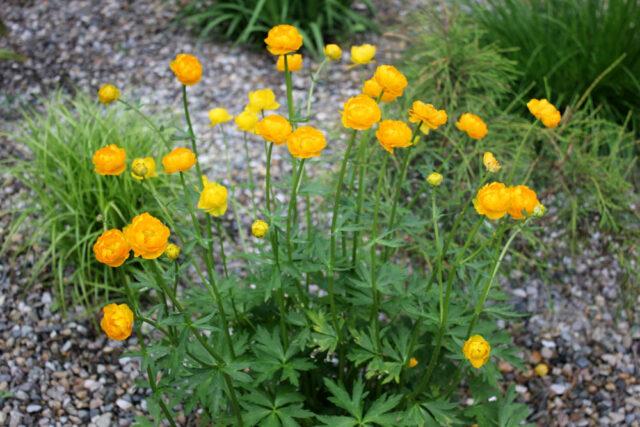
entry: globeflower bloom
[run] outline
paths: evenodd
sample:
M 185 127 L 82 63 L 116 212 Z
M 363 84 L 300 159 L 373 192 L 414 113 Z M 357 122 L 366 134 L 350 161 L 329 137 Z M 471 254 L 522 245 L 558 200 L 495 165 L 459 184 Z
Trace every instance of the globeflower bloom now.
M 182 147 L 175 148 L 168 154 L 163 157 L 162 162 L 165 172 L 169 174 L 187 171 L 196 163 L 196 156 L 189 148 Z
M 131 177 L 139 181 L 150 178 L 157 177 L 155 160 L 151 157 L 146 157 L 144 158 L 137 158 L 132 161 L 131 168 Z
M 383 148 L 393 155 L 393 148 L 404 148 L 412 145 L 411 137 L 413 132 L 405 122 L 396 120 L 382 120 L 376 132 L 376 137 Z
M 235 122 L 239 129 L 245 132 L 256 133 L 256 125 L 259 121 L 259 117 L 257 113 L 248 109 L 246 109 L 235 117 Z
M 170 231 L 160 220 L 146 212 L 133 218 L 130 224 L 125 227 L 123 231 L 125 238 L 133 250 L 136 257 L 141 257 L 145 259 L 155 259 L 161 256 L 167 248 Z
M 274 114 L 265 117 L 256 124 L 256 133 L 268 141 L 278 145 L 285 143 L 293 128 L 287 119 L 279 115 Z
M 169 260 L 174 261 L 178 258 L 181 252 L 181 248 L 177 245 L 173 243 L 169 243 L 166 248 L 164 252 L 164 254 Z
M 202 176 L 202 182 L 203 186 L 197 206 L 198 209 L 201 209 L 213 216 L 216 217 L 222 216 L 227 210 L 227 197 L 228 193 L 226 187 L 223 186 L 215 182 L 209 182 L 206 176 Z
M 389 93 L 397 97 L 402 95 L 404 90 L 408 84 L 406 77 L 396 68 L 390 65 L 379 65 L 374 74 L 374 79 L 381 87 L 384 93 Z
M 279 25 L 272 27 L 269 31 L 266 39 L 264 40 L 267 46 L 268 51 L 273 55 L 283 55 L 297 51 L 302 46 L 303 38 L 295 27 L 290 25 Z
M 376 46 L 369 44 L 365 44 L 357 46 L 351 46 L 351 59 L 354 64 L 362 65 L 367 64 L 372 61 L 375 56 L 376 52 Z
M 319 130 L 311 126 L 300 126 L 287 137 L 287 146 L 291 155 L 296 158 L 305 159 L 320 156 L 322 150 L 326 147 L 327 143 L 324 134 Z
M 262 220 L 257 220 L 252 223 L 251 229 L 252 235 L 258 238 L 262 238 L 267 234 L 269 227 L 268 223 Z
M 464 343 L 463 350 L 463 354 L 469 361 L 474 368 L 478 369 L 488 362 L 490 357 L 491 347 L 489 343 L 480 335 L 473 335 Z
M 482 187 L 478 192 L 473 201 L 474 207 L 478 214 L 483 215 L 493 220 L 498 219 L 506 215 L 511 207 L 511 192 L 503 183 L 493 182 Z
M 127 304 L 109 304 L 103 307 L 103 316 L 100 323 L 101 328 L 110 339 L 122 341 L 128 338 L 132 332 L 134 317 L 133 313 Z
M 426 181 L 433 187 L 435 187 L 440 186 L 443 180 L 443 176 L 439 173 L 435 172 L 430 173 L 426 179 Z
M 535 191 L 524 185 L 519 185 L 514 187 L 509 187 L 510 195 L 510 207 L 508 212 L 511 217 L 518 220 L 524 219 L 525 217 L 533 214 L 536 208 L 540 203 L 535 192 Z
M 210 121 L 210 125 L 213 127 L 219 124 L 228 122 L 233 119 L 233 118 L 225 108 L 214 108 L 209 111 L 208 114 Z
M 415 357 L 411 357 L 407 364 L 407 367 L 412 368 L 416 367 L 418 365 L 418 361 Z
M 116 176 L 121 174 L 126 168 L 126 151 L 114 144 L 109 145 L 101 148 L 95 152 L 92 158 L 92 161 L 95 167 L 95 172 L 101 175 L 107 175 Z
M 342 115 L 342 123 L 345 127 L 357 130 L 366 130 L 370 128 L 381 119 L 381 112 L 377 103 L 367 95 L 362 94 L 348 99 L 344 105 Z
M 424 133 L 428 133 L 430 130 L 434 130 L 443 125 L 447 122 L 448 118 L 447 114 L 445 110 L 437 110 L 432 104 L 428 104 L 421 101 L 414 101 L 409 111 L 409 121 L 412 123 L 422 123 L 421 129 Z
M 103 84 L 98 91 L 98 98 L 101 103 L 107 105 L 115 101 L 119 98 L 120 94 L 119 89 L 115 86 L 111 84 Z
M 456 127 L 460 130 L 466 133 L 470 138 L 478 140 L 484 138 L 488 134 L 488 130 L 487 126 L 483 120 L 478 116 L 474 114 L 468 113 L 463 113 L 460 117 L 456 123 Z
M 202 66 L 197 57 L 193 55 L 181 53 L 177 55 L 175 59 L 170 63 L 170 67 L 176 77 L 182 84 L 187 86 L 194 85 L 199 82 L 202 76 Z
M 106 231 L 98 238 L 93 247 L 94 254 L 97 260 L 102 263 L 111 267 L 119 267 L 129 258 L 131 247 L 120 230 L 116 229 L 112 229 Z
M 386 103 L 394 101 L 398 96 L 393 93 L 385 91 L 383 92 L 382 86 L 373 78 L 365 81 L 363 86 L 362 93 L 376 100 L 380 99 L 381 101 Z M 383 95 L 380 97 L 381 93 Z
M 275 94 L 272 90 L 267 88 L 249 92 L 248 97 L 249 101 L 247 109 L 255 113 L 260 113 L 265 110 L 276 110 L 281 106 L 276 100 Z
M 327 44 L 324 48 L 324 53 L 327 59 L 334 61 L 337 61 L 341 59 L 342 53 L 342 49 L 336 44 Z
M 492 173 L 496 173 L 497 172 L 501 169 L 501 165 L 499 162 L 491 152 L 485 152 L 483 156 L 483 165 L 485 166 L 486 170 Z
M 543 377 L 547 375 L 549 371 L 549 367 L 545 364 L 544 363 L 540 363 L 535 366 L 534 370 L 537 376 Z
M 534 98 L 527 103 L 527 106 L 532 115 L 533 115 L 543 123 L 546 128 L 553 128 L 557 127 L 561 119 L 561 115 L 557 108 L 546 99 L 539 100 Z
M 287 64 L 289 72 L 297 72 L 303 68 L 303 58 L 301 54 L 292 54 L 287 56 Z M 281 55 L 278 59 L 276 65 L 276 69 L 281 72 L 285 72 L 285 62 L 284 60 L 285 56 Z

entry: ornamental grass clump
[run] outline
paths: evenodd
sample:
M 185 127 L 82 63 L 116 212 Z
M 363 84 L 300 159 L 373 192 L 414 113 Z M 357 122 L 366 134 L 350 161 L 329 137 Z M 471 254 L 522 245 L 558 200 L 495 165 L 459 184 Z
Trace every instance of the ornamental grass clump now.
M 94 245 L 95 259 L 114 270 L 130 264 L 135 272 L 117 277 L 123 292 L 103 308 L 101 327 L 111 339 L 122 340 L 136 334 L 151 393 L 147 407 L 155 421 L 175 425 L 178 411 L 198 425 L 305 425 L 442 425 L 497 421 L 506 407 L 514 424 L 526 419 L 527 410 L 513 401 L 512 389 L 503 395 L 498 385 L 498 360 L 521 366 L 506 332 L 496 319 L 514 316 L 495 284 L 500 265 L 517 235 L 544 211 L 533 189 L 500 176 L 500 162 L 489 152 L 483 158 L 486 170 L 460 206 L 441 205 L 441 200 L 461 186 L 449 179 L 446 168 L 435 169 L 415 186 L 431 198 L 430 221 L 413 223 L 414 234 L 403 233 L 407 217 L 402 194 L 414 150 L 438 132 L 449 132 L 447 106 L 434 107 L 428 100 L 414 100 L 411 109 L 390 114 L 379 105 L 401 99 L 410 83 L 396 67 L 382 64 L 367 81 L 377 88 L 345 100 L 340 113 L 345 139 L 327 137 L 330 124 L 316 120 L 309 107 L 315 85 L 311 85 L 306 105 L 293 98 L 291 57 L 302 47 L 302 38 L 293 25 L 272 27 L 265 40 L 269 52 L 282 60 L 287 99 L 280 101 L 272 91 L 263 87 L 249 93 L 247 105 L 216 107 L 209 114 L 210 123 L 226 137 L 225 128 L 232 125 L 230 111 L 238 111 L 233 123 L 243 132 L 243 143 L 264 145 L 265 177 L 249 174 L 249 187 L 264 186 L 265 201 L 252 197 L 248 248 L 226 255 L 222 218 L 229 220 L 228 204 L 234 204 L 234 182 L 228 188 L 218 183 L 223 177 L 207 176 L 198 154 L 200 142 L 192 127 L 188 87 L 197 84 L 206 70 L 194 56 L 180 53 L 170 65 L 181 88 L 189 147 L 177 147 L 161 133 L 162 172 L 145 161 L 134 162 L 129 175 L 121 168 L 127 153 L 109 145 L 96 151 L 96 171 L 103 183 L 131 179 L 154 196 L 123 224 L 108 223 Z M 463 114 L 455 125 L 475 140 L 487 135 L 487 125 L 477 116 Z M 270 166 L 274 149 L 284 153 L 285 145 L 291 157 L 291 176 L 277 176 Z M 352 66 L 362 66 L 374 59 L 375 46 L 352 47 Z M 326 46 L 327 58 L 319 65 L 337 73 L 342 50 L 337 46 Z M 153 187 L 159 177 L 174 182 L 179 194 L 161 193 Z M 459 387 L 465 383 L 476 400 L 469 406 L 460 405 Z M 274 198 L 274 183 L 290 187 L 285 200 Z M 336 179 L 328 182 L 311 178 L 328 167 Z M 338 164 L 331 164 L 324 153 L 327 147 L 342 157 Z M 373 157 L 382 159 L 378 169 L 368 168 Z M 243 261 L 240 266 L 227 265 L 229 256 Z M 370 188 L 373 203 L 363 203 Z M 388 182 L 391 170 L 397 170 L 394 181 Z M 325 204 L 311 203 L 322 196 Z M 317 212 L 327 204 L 330 212 Z M 453 223 L 441 219 L 453 215 Z

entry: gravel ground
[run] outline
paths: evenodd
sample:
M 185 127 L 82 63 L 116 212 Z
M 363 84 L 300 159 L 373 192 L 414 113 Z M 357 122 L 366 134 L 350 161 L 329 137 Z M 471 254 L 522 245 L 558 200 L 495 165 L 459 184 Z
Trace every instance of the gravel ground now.
M 205 143 L 204 161 L 212 173 L 221 175 L 215 155 L 223 150 L 222 139 L 207 127 L 206 110 L 223 104 L 237 114 L 249 90 L 270 86 L 284 99 L 283 77 L 273 71 L 273 59 L 264 52 L 256 52 L 217 41 L 198 42 L 186 31 L 171 24 L 175 9 L 161 0 L 115 1 L 4 1 L 1 13 L 12 38 L 0 42 L 0 47 L 9 44 L 29 59 L 23 64 L 0 63 L 0 128 L 14 128 L 20 106 L 38 105 L 38 97 L 60 88 L 71 93 L 77 90 L 94 93 L 103 81 L 119 85 L 128 99 L 141 100 L 149 110 L 180 109 L 180 92 L 167 64 L 178 51 L 196 53 L 205 66 L 203 81 L 190 91 L 196 129 Z M 542 378 L 501 364 L 501 370 L 516 383 L 520 398 L 535 410 L 531 420 L 539 425 L 613 425 L 640 426 L 640 387 L 638 359 L 640 327 L 621 310 L 623 272 L 615 257 L 616 241 L 595 232 L 576 257 L 571 255 L 563 234 L 546 232 L 541 238 L 548 250 L 535 254 L 538 261 L 550 265 L 545 278 L 536 270 L 514 271 L 502 284 L 510 290 L 519 309 L 536 314 L 510 327 L 530 366 L 543 362 L 550 366 L 550 374 Z M 146 412 L 144 397 L 147 391 L 134 385 L 139 374 L 137 360 L 120 357 L 125 350 L 136 348 L 135 338 L 119 345 L 94 332 L 92 323 L 73 315 L 64 320 L 53 308 L 51 294 L 39 284 L 25 290 L 26 280 L 33 258 L 23 255 L 16 266 L 1 258 L 0 264 L 0 425 L 130 425 L 135 416 Z M 361 70 L 347 70 L 344 62 L 316 90 L 316 123 L 335 123 L 340 106 L 347 97 L 358 92 Z M 8 228 L 7 208 L 14 207 L 21 189 L 4 173 L 0 172 L 0 245 Z M 403 40 L 395 31 L 365 39 L 379 46 L 378 62 L 392 61 L 403 47 Z M 379 1 L 386 28 L 402 20 L 397 11 L 408 9 L 403 0 Z M 310 67 L 305 63 L 305 71 L 294 77 L 296 99 L 303 100 Z M 0 160 L 16 155 L 16 147 L 0 134 Z M 263 155 L 260 143 L 251 157 L 257 167 Z M 290 162 L 274 159 L 285 169 Z

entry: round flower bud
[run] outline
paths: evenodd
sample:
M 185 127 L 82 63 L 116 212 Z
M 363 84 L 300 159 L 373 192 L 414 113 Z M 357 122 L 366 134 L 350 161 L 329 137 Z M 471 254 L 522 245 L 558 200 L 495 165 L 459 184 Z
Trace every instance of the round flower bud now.
M 177 245 L 173 243 L 169 243 L 166 248 L 164 252 L 165 256 L 170 260 L 174 261 L 177 260 L 180 255 L 181 251 L 181 248 Z
M 290 134 L 287 139 L 287 146 L 290 153 L 293 157 L 304 159 L 320 156 L 322 150 L 326 147 L 327 143 L 324 134 L 317 129 L 311 126 L 301 126 Z
M 351 59 L 354 64 L 367 64 L 372 61 L 375 56 L 376 52 L 376 46 L 369 44 L 365 44 L 357 46 L 351 46 Z
M 440 186 L 443 180 L 443 176 L 439 173 L 435 172 L 431 172 L 426 179 L 429 184 L 434 187 Z
M 303 38 L 295 27 L 290 25 L 277 25 L 270 29 L 266 39 L 264 40 L 267 46 L 268 51 L 273 55 L 282 55 L 294 52 L 298 50 L 302 46 Z
M 509 188 L 510 196 L 510 207 L 508 211 L 509 215 L 514 219 L 520 220 L 525 218 L 525 217 L 533 214 L 535 209 L 540 203 L 535 192 L 535 191 L 524 185 L 520 185 Z
M 119 89 L 115 86 L 111 84 L 103 84 L 99 89 L 98 94 L 98 98 L 101 103 L 107 105 L 115 101 L 119 98 L 120 94 Z
M 262 238 L 267 234 L 269 227 L 268 223 L 262 220 L 257 220 L 252 223 L 251 229 L 252 235 L 258 238 Z
M 546 211 L 546 207 L 541 203 L 534 208 L 533 215 L 536 217 L 542 217 L 545 215 Z
M 95 167 L 95 172 L 101 175 L 109 175 L 116 176 L 121 174 L 126 168 L 126 151 L 114 144 L 107 145 L 109 146 L 101 148 L 94 153 L 92 160 Z
M 409 368 L 413 368 L 417 366 L 418 365 L 418 361 L 415 357 L 411 357 L 407 364 L 407 365 Z
M 342 51 L 340 47 L 336 44 L 327 44 L 324 48 L 324 53 L 326 57 L 330 60 L 336 61 L 341 59 L 342 53 Z
M 272 90 L 267 88 L 249 92 L 248 96 L 249 102 L 246 109 L 255 113 L 260 113 L 265 110 L 276 110 L 281 106 L 276 100 L 275 94 Z
M 275 144 L 280 145 L 286 142 L 287 138 L 292 133 L 292 127 L 287 119 L 279 115 L 274 114 L 265 117 L 256 124 L 256 133 L 266 140 Z
M 485 152 L 483 156 L 483 163 L 487 171 L 494 173 L 498 172 L 501 168 L 501 164 L 499 162 L 491 152 Z
M 553 128 L 557 127 L 561 119 L 561 115 L 557 108 L 546 99 L 531 99 L 527 104 L 527 106 L 532 115 L 533 115 L 543 123 L 546 128 Z
M 102 263 L 111 267 L 119 267 L 129 258 L 131 247 L 120 230 L 116 229 L 111 229 L 106 231 L 98 238 L 93 247 L 94 254 L 97 260 Z
M 186 171 L 193 167 L 196 162 L 196 156 L 189 148 L 182 147 L 175 148 L 168 154 L 163 157 L 162 162 L 165 173 L 169 174 Z
M 543 363 L 540 363 L 535 366 L 534 370 L 537 376 L 543 377 L 547 375 L 549 371 L 549 369 L 547 365 Z
M 287 65 L 290 72 L 296 72 L 302 69 L 303 65 L 303 58 L 301 54 L 291 54 L 287 56 Z M 276 65 L 276 69 L 280 72 L 285 72 L 285 54 L 278 57 Z
M 376 100 L 380 99 L 382 101 L 387 103 L 395 100 L 398 96 L 392 93 L 388 92 L 383 92 L 382 86 L 373 78 L 369 79 L 364 82 L 362 93 Z M 380 98 L 381 93 L 382 97 Z
M 155 160 L 151 157 L 146 157 L 144 158 L 137 158 L 132 161 L 131 170 L 131 177 L 139 181 L 145 179 L 157 177 Z
M 379 65 L 374 74 L 374 78 L 384 91 L 384 93 L 389 93 L 397 97 L 402 95 L 404 90 L 408 84 L 406 77 L 396 68 L 390 65 Z
M 456 127 L 460 130 L 466 133 L 470 138 L 478 140 L 484 138 L 488 134 L 488 130 L 487 126 L 483 120 L 478 116 L 474 114 L 468 113 L 463 113 L 460 117 L 456 123 Z
M 381 111 L 378 105 L 373 99 L 368 96 L 362 94 L 348 99 L 344 105 L 342 115 L 342 123 L 345 127 L 358 130 L 366 130 L 370 128 L 381 119 Z
M 239 129 L 245 132 L 254 133 L 256 132 L 256 126 L 259 120 L 259 117 L 256 112 L 246 109 L 235 117 L 235 122 Z
M 412 123 L 422 123 L 421 128 L 422 132 L 427 133 L 431 130 L 434 130 L 443 125 L 447 122 L 448 118 L 447 114 L 445 110 L 438 110 L 431 104 L 427 104 L 421 101 L 414 101 L 409 111 L 409 121 Z
M 208 114 L 210 121 L 210 125 L 213 127 L 219 124 L 227 122 L 232 120 L 233 116 L 231 116 L 225 108 L 214 108 L 209 111 Z
M 488 362 L 490 357 L 491 347 L 489 343 L 480 335 L 473 335 L 464 343 L 463 350 L 463 354 L 469 361 L 474 368 L 478 369 Z
M 100 323 L 101 328 L 110 339 L 121 341 L 125 340 L 131 335 L 133 326 L 134 318 L 133 312 L 131 310 L 126 304 L 109 304 L 103 307 L 103 316 Z
M 228 193 L 226 187 L 223 186 L 215 182 L 209 182 L 206 176 L 202 176 L 203 189 L 202 189 L 197 206 L 198 209 L 201 209 L 213 216 L 218 217 L 223 215 L 227 209 L 227 197 Z
M 199 82 L 202 76 L 202 66 L 197 57 L 193 55 L 181 53 L 177 55 L 175 59 L 170 63 L 170 67 L 176 77 L 182 84 L 187 86 L 194 85 Z
M 511 192 L 503 183 L 493 182 L 482 187 L 477 193 L 473 201 L 474 207 L 478 214 L 483 215 L 490 219 L 494 220 L 504 217 L 511 207 Z
M 387 151 L 393 155 L 393 148 L 404 148 L 412 145 L 411 136 L 412 136 L 412 132 L 408 125 L 402 121 L 392 120 L 382 120 L 376 132 L 376 137 L 382 147 Z
M 125 238 L 133 250 L 136 257 L 141 257 L 145 259 L 156 259 L 162 255 L 167 247 L 170 234 L 170 230 L 160 220 L 145 212 L 133 218 L 130 224 L 125 227 L 123 231 Z

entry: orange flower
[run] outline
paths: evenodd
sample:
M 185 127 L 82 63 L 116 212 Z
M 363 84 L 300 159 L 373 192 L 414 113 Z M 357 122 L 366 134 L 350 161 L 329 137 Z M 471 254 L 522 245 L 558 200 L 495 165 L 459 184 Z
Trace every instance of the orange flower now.
M 478 140 L 484 138 L 488 134 L 488 130 L 487 126 L 483 120 L 478 116 L 474 114 L 468 113 L 463 113 L 460 117 L 456 123 L 456 127 L 460 130 L 467 133 L 470 138 Z
M 119 98 L 120 94 L 119 89 L 115 86 L 111 84 L 104 84 L 99 88 L 98 95 L 99 101 L 104 104 L 107 105 L 115 101 Z
M 190 149 L 182 147 L 177 147 L 168 154 L 163 157 L 162 162 L 165 172 L 169 174 L 186 171 L 192 167 L 196 162 L 196 156 Z
M 311 126 L 301 126 L 290 134 L 287 139 L 287 144 L 290 154 L 294 157 L 303 159 L 320 156 L 322 150 L 326 147 L 327 143 L 324 134 L 317 129 Z
M 394 148 L 403 148 L 412 145 L 411 138 L 412 132 L 408 125 L 402 121 L 392 120 L 382 120 L 376 132 L 376 138 L 385 150 L 392 154 Z
M 102 329 L 110 339 L 121 341 L 126 339 L 131 335 L 134 319 L 133 311 L 125 304 L 108 304 L 103 309 L 103 316 L 100 323 Z
M 170 235 L 170 230 L 160 220 L 145 212 L 133 218 L 130 224 L 123 229 L 124 236 L 132 248 L 136 257 L 140 256 L 145 259 L 155 259 L 161 256 L 164 252 L 168 244 L 168 240 Z
M 367 95 L 362 94 L 348 99 L 344 105 L 342 116 L 342 123 L 345 127 L 358 130 L 366 130 L 370 128 L 381 119 L 381 112 L 377 103 Z
M 287 56 L 287 65 L 290 72 L 297 72 L 303 68 L 303 58 L 301 54 L 291 54 Z M 284 59 L 285 55 L 280 55 L 277 61 L 276 66 L 277 71 L 281 72 L 285 72 L 285 66 Z
M 443 125 L 447 122 L 448 118 L 447 114 L 445 110 L 438 110 L 431 104 L 427 104 L 421 101 L 415 101 L 409 111 L 409 121 L 412 123 L 422 123 L 421 129 L 424 133 L 428 133 L 430 130 L 434 130 Z
M 464 355 L 469 361 L 474 368 L 478 369 L 488 362 L 490 358 L 491 348 L 490 344 L 481 335 L 473 335 L 464 343 L 463 350 Z
M 117 229 L 111 229 L 106 231 L 98 238 L 93 247 L 93 251 L 95 256 L 98 261 L 111 267 L 118 267 L 122 265 L 129 256 L 131 248 L 121 231 Z
M 298 50 L 302 46 L 303 38 L 295 27 L 290 25 L 277 25 L 270 29 L 266 39 L 264 40 L 270 53 L 274 55 L 282 55 L 294 52 Z
M 374 78 L 384 91 L 384 93 L 389 93 L 397 97 L 402 95 L 404 90 L 408 84 L 406 77 L 396 68 L 390 65 L 380 65 L 376 70 L 374 74 Z
M 170 68 L 181 83 L 188 86 L 193 85 L 199 82 L 202 76 L 202 66 L 197 57 L 193 55 L 180 53 L 170 64 Z
M 541 120 L 545 127 L 549 128 L 553 128 L 557 127 L 561 119 L 561 115 L 557 108 L 546 99 L 532 99 L 526 104 L 529 110 L 537 119 Z
M 525 217 L 533 214 L 536 207 L 540 205 L 540 203 L 535 192 L 525 185 L 520 185 L 513 187 L 509 187 L 511 204 L 508 212 L 511 217 L 518 220 L 524 219 Z
M 286 142 L 287 137 L 292 133 L 292 127 L 287 119 L 279 115 L 273 114 L 265 117 L 257 123 L 255 129 L 257 134 L 261 136 L 266 140 L 275 144 L 280 145 Z
M 387 103 L 395 100 L 398 96 L 392 93 L 387 91 L 383 92 L 382 86 L 373 78 L 365 81 L 364 83 L 362 92 L 366 95 L 372 98 L 377 100 L 380 96 L 381 92 L 382 94 L 380 100 Z
M 478 192 L 473 201 L 474 206 L 478 214 L 484 215 L 490 219 L 495 220 L 500 218 L 507 214 L 507 213 L 511 207 L 511 192 L 503 183 L 493 182 L 482 187 Z
M 107 145 L 109 146 L 101 148 L 94 153 L 92 160 L 95 167 L 95 172 L 101 175 L 111 175 L 116 176 L 121 174 L 126 168 L 126 151 L 114 144 Z

